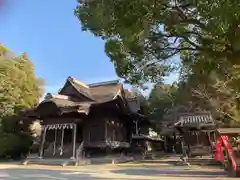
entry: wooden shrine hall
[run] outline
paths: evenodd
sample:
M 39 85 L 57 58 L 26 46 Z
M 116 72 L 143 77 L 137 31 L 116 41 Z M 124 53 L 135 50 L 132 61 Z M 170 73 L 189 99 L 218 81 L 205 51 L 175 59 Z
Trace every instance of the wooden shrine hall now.
M 178 120 L 174 125 L 181 137 L 182 141 L 182 149 L 184 153 L 186 153 L 188 157 L 195 156 L 211 155 L 212 154 L 213 142 L 215 141 L 216 125 L 215 121 L 210 113 L 203 113 L 199 112 L 201 113 L 190 113 L 180 114 Z
M 43 101 L 29 113 L 27 113 L 28 118 L 39 119 L 42 125 L 41 142 L 39 156 L 39 158 L 68 158 L 74 160 L 84 157 L 90 157 L 96 155 L 100 152 L 103 153 L 112 153 L 116 151 L 126 152 L 130 147 L 131 138 L 133 134 L 140 134 L 141 127 L 145 126 L 148 122 L 141 113 L 141 109 L 139 103 L 136 98 L 127 99 L 125 95 L 125 91 L 122 84 L 118 80 L 100 83 L 91 84 L 87 85 L 79 81 L 72 77 L 68 77 L 64 85 L 58 94 L 47 94 Z

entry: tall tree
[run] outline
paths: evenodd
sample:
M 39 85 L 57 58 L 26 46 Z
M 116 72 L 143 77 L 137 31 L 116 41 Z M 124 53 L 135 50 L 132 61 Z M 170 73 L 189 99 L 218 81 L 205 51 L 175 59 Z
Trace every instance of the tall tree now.
M 23 54 L 19 56 L 15 56 L 3 46 L 1 44 L 0 49 L 0 119 L 9 116 L 13 115 L 23 108 L 27 108 L 32 106 L 38 102 L 42 92 L 38 84 L 38 80 L 35 75 L 33 68 L 33 64 L 31 62 L 28 58 L 26 54 Z
M 206 56 L 200 61 L 208 61 L 207 57 L 213 57 L 210 59 L 215 61 L 214 63 L 227 69 L 239 64 L 238 58 L 240 54 L 240 18 L 239 5 L 238 1 L 226 0 L 130 0 L 108 0 L 94 1 L 78 0 L 79 4 L 75 10 L 75 14 L 79 19 L 82 25 L 82 30 L 89 31 L 105 40 L 105 51 L 115 66 L 117 74 L 133 84 L 149 81 L 161 81 L 161 77 L 165 75 L 172 69 L 172 57 L 179 53 L 183 56 L 189 57 L 185 58 L 194 62 L 196 55 Z
M 159 122 L 165 119 L 164 118 L 164 117 L 168 112 L 171 109 L 176 105 L 177 99 L 175 98 L 177 98 L 176 94 L 178 89 L 177 88 L 175 85 L 163 84 L 155 84 L 149 96 L 149 100 L 148 98 L 149 104 L 149 111 L 148 116 L 151 120 Z
M 183 74 L 183 78 L 181 79 L 181 83 L 186 85 L 189 96 L 193 99 L 198 102 L 198 106 L 201 106 L 203 109 L 211 111 L 214 114 L 228 123 L 235 123 L 240 121 L 239 94 L 240 96 L 239 85 L 239 76 L 237 75 L 240 71 L 236 72 L 236 69 L 225 69 L 220 67 L 215 67 L 215 69 L 211 68 L 211 66 L 216 66 L 216 64 L 213 64 L 214 60 L 208 61 L 201 61 L 197 60 L 194 64 L 183 64 L 184 68 L 192 73 L 187 73 Z M 228 121 L 233 120 L 235 121 Z
M 33 69 L 33 65 L 25 53 L 19 56 L 16 56 L 6 48 L 0 44 L 0 121 L 1 125 L 0 132 L 0 158 L 21 158 L 22 156 L 27 154 L 32 143 L 32 138 L 30 130 L 22 128 L 15 120 L 13 117 L 21 110 L 25 108 L 28 108 L 39 102 L 38 101 L 42 93 L 42 86 L 38 87 L 44 82 L 40 79 L 37 79 Z

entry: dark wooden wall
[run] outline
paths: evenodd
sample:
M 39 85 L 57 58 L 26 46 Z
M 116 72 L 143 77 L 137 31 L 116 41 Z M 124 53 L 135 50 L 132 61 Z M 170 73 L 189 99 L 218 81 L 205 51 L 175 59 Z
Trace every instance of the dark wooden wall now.
M 86 117 L 86 119 L 84 119 L 83 126 L 83 138 L 85 142 L 90 142 L 105 141 L 105 122 L 103 117 L 99 116 L 89 116 L 91 117 Z
M 108 117 L 105 121 L 106 127 L 106 136 L 108 137 L 106 137 L 108 141 L 116 141 L 125 142 L 127 141 L 126 130 L 126 124 L 119 119 L 120 118 L 115 117 L 111 117 L 111 118 L 108 119 Z
M 185 133 L 184 138 L 185 138 L 187 143 L 192 146 L 193 146 L 200 144 L 207 146 L 209 146 L 210 145 L 209 140 L 207 133 L 203 132 L 198 132 L 197 131 L 198 135 L 197 137 L 196 133 L 192 132 L 187 132 L 189 133 Z M 197 143 L 198 141 L 198 144 Z
M 100 116 L 102 115 L 96 116 L 97 115 L 89 117 L 88 118 L 84 120 L 83 127 L 83 133 L 84 141 L 86 142 L 90 142 L 109 141 L 115 141 L 126 142 L 128 141 L 127 136 L 126 128 L 126 124 L 116 116 Z

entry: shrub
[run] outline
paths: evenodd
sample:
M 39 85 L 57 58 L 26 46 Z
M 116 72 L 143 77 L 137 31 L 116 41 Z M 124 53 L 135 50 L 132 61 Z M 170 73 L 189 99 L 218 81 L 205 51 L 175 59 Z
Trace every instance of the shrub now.
M 10 120 L 11 119 L 6 119 L 2 121 L 2 125 L 0 131 L 0 158 L 5 159 L 19 159 L 26 156 L 28 153 L 33 141 L 33 138 L 30 131 L 23 131 L 20 127 L 20 125 L 15 122 Z

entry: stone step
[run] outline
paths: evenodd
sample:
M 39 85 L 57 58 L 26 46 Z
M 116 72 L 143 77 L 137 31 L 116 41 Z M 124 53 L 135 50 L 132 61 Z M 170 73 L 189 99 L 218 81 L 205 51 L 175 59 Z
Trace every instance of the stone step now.
M 70 166 L 79 165 L 98 164 L 115 164 L 122 163 L 126 162 L 133 161 L 133 157 L 127 157 L 123 156 L 125 157 L 110 157 L 86 158 L 79 160 L 79 162 L 76 162 L 76 160 L 66 159 L 57 159 L 51 158 L 45 159 L 33 158 L 29 158 L 25 160 L 21 163 L 24 165 L 34 164 L 39 165 L 47 165 Z
M 60 166 L 73 165 L 75 164 L 75 160 L 67 159 L 45 159 L 33 158 L 31 159 L 27 159 L 21 164 L 26 165 L 32 165 L 30 164 L 39 165 L 53 165 Z
M 219 164 L 218 162 L 213 159 L 215 158 L 188 158 L 187 161 L 188 162 L 192 165 L 219 165 Z

